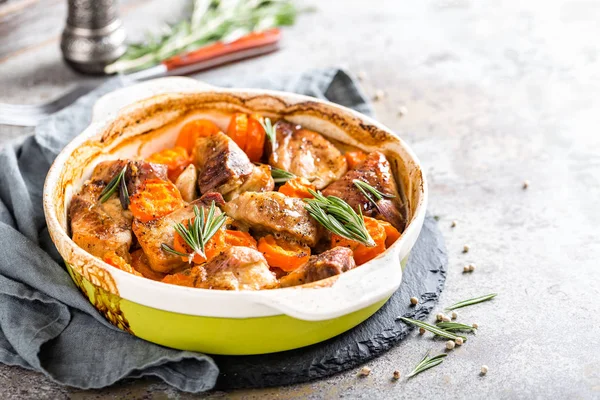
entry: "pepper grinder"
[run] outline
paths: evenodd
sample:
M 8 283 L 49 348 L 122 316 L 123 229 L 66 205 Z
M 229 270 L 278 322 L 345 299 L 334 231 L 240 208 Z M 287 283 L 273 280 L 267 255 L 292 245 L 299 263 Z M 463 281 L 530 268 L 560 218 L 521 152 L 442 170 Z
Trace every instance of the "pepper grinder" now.
M 118 14 L 118 0 L 68 0 L 68 16 L 61 40 L 61 51 L 66 62 L 77 71 L 89 74 L 104 74 L 104 67 L 117 59 L 126 52 L 125 40 L 126 34 Z

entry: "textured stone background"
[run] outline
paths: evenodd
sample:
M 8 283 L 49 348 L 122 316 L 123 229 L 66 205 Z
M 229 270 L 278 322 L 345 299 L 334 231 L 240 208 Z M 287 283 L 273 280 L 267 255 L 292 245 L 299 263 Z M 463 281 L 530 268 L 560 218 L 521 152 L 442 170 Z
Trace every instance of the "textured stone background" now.
M 598 265 L 600 249 L 600 62 L 600 1 L 532 1 L 436 0 L 414 1 L 317 1 L 318 12 L 302 16 L 295 27 L 285 31 L 285 49 L 275 54 L 199 75 L 200 79 L 215 82 L 237 74 L 264 74 L 281 69 L 295 71 L 341 64 L 355 72 L 365 71 L 365 91 L 386 90 L 387 97 L 375 104 L 378 118 L 411 144 L 425 166 L 430 184 L 430 211 L 439 216 L 450 254 L 450 271 L 440 305 L 494 291 L 500 294 L 495 301 L 462 310 L 461 319 L 479 323 L 481 332 L 466 345 L 452 352 L 442 365 L 411 380 L 389 381 L 394 368 L 406 375 L 427 349 L 441 350 L 443 343 L 416 335 L 367 365 L 374 370 L 368 378 L 357 378 L 355 370 L 321 381 L 290 387 L 212 394 L 208 397 L 279 399 L 338 397 L 371 399 L 378 398 L 600 398 L 600 269 Z M 54 97 L 84 79 L 62 65 L 57 39 L 65 17 L 63 1 L 30 2 L 15 30 L 6 28 L 13 19 L 0 9 L 0 70 L 0 101 L 33 103 Z M 126 382 L 102 391 L 84 392 L 61 388 L 39 374 L 0 365 L 0 398 L 191 398 L 153 380 Z M 153 22 L 180 15 L 183 2 L 126 1 L 122 13 L 133 38 L 154 26 Z M 31 129 L 0 126 L 0 142 L 29 133 Z M 462 266 L 470 261 L 478 264 L 474 274 L 462 275 Z M 30 47 L 14 52 L 15 37 Z M 481 364 L 488 364 L 490 372 L 484 378 L 478 375 Z M 405 117 L 397 117 L 398 104 L 409 110 Z M 532 181 L 528 191 L 520 188 L 524 179 Z M 460 253 L 465 242 L 472 247 L 468 254 Z M 3 7 L 13 7 L 20 2 L 12 0 Z M 450 220 L 458 220 L 457 228 L 450 228 Z

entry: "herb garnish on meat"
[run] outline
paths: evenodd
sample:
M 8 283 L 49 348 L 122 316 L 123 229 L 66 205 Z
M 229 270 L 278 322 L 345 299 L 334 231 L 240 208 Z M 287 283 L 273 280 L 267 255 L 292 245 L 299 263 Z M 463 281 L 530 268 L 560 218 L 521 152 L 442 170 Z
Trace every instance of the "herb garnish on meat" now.
M 177 223 L 174 227 L 176 231 L 190 248 L 192 249 L 192 253 L 188 254 L 177 251 L 165 243 L 161 245 L 163 251 L 183 257 L 188 257 L 190 264 L 197 253 L 205 258 L 205 246 L 210 239 L 215 235 L 225 222 L 226 218 L 225 212 L 215 217 L 215 202 L 212 201 L 209 211 L 205 218 L 204 207 L 199 208 L 194 205 L 194 213 L 195 217 L 188 219 L 187 224 Z
M 129 195 L 124 177 L 127 170 L 127 164 L 121 171 L 115 175 L 103 190 L 100 194 L 100 202 L 103 203 L 107 201 L 112 195 L 116 190 L 119 190 L 119 197 L 121 205 L 124 210 L 127 210 L 130 204 Z
M 357 241 L 366 246 L 371 247 L 375 246 L 375 242 L 371 237 L 365 225 L 361 209 L 358 214 L 343 200 L 335 196 L 324 196 L 319 192 L 307 189 L 314 197 L 313 199 L 305 199 L 306 204 L 306 208 L 310 215 L 328 230 L 338 235 L 351 240 Z

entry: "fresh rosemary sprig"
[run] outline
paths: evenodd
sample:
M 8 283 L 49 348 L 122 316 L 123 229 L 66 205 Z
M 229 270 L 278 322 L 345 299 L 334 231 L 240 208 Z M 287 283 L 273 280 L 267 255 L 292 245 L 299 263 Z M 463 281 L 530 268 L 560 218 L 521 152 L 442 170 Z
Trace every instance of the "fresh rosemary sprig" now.
M 105 67 L 105 72 L 109 74 L 143 69 L 155 65 L 164 60 L 176 55 L 189 52 L 206 45 L 218 41 L 231 42 L 253 31 L 262 31 L 274 27 L 293 24 L 298 11 L 291 0 L 257 0 L 253 1 L 241 0 L 193 0 L 191 17 L 171 26 L 165 25 L 160 33 L 155 35 L 148 35 L 146 42 L 130 44 L 125 54 L 115 62 Z
M 473 326 L 455 322 L 440 322 L 435 324 L 437 325 L 436 326 L 446 331 L 452 332 L 457 331 L 466 331 L 470 332 L 472 331 L 476 331 L 476 330 Z
M 468 339 L 463 336 L 455 334 L 422 321 L 412 319 L 410 318 L 400 317 L 398 318 L 404 322 L 409 323 L 422 328 L 428 331 L 433 333 L 438 336 L 444 337 L 452 340 L 456 340 L 458 338 L 462 338 L 464 342 Z
M 272 124 L 272 123 L 269 117 L 262 119 L 258 120 L 265 131 L 267 137 L 273 146 L 275 146 L 276 140 L 276 133 L 275 128 Z
M 274 180 L 274 183 L 284 183 L 291 179 L 297 177 L 293 174 L 289 172 L 279 168 L 271 167 L 271 174 Z
M 429 349 L 423 358 L 417 365 L 412 372 L 407 375 L 407 378 L 410 378 L 428 369 L 435 367 L 443 362 L 443 358 L 447 356 L 445 353 L 439 354 L 433 357 L 429 358 Z
M 353 179 L 353 183 L 362 193 L 367 199 L 373 203 L 373 205 L 377 207 L 377 202 L 385 198 L 393 198 L 396 196 L 392 195 L 383 193 L 368 183 L 358 179 Z
M 319 192 L 307 189 L 314 197 L 313 199 L 303 199 L 307 203 L 305 207 L 311 216 L 315 219 L 328 230 L 338 235 L 351 240 L 357 241 L 368 247 L 372 247 L 376 244 L 371 237 L 365 225 L 361 209 L 358 214 L 343 200 L 335 196 L 324 196 Z
M 490 294 L 471 299 L 465 300 L 457 303 L 451 306 L 446 308 L 446 310 L 452 310 L 472 305 L 480 303 L 486 301 L 490 300 L 496 296 L 497 296 L 497 293 L 494 293 Z
M 182 223 L 177 223 L 174 227 L 175 231 L 182 237 L 188 246 L 192 249 L 192 253 L 187 254 L 177 251 L 168 245 L 163 243 L 161 247 L 163 251 L 183 257 L 188 257 L 188 262 L 191 263 L 196 253 L 205 258 L 205 245 L 217 232 L 225 222 L 226 218 L 225 212 L 215 217 L 215 203 L 213 200 L 205 220 L 205 214 L 203 206 L 199 209 L 196 205 L 193 210 L 195 217 L 188 219 L 187 226 Z
M 124 177 L 127 169 L 127 165 L 125 165 L 122 170 L 113 177 L 102 191 L 100 194 L 100 202 L 103 203 L 107 201 L 115 192 L 115 191 L 119 190 L 119 198 L 122 208 L 126 210 L 128 209 L 130 203 L 129 196 L 126 183 Z

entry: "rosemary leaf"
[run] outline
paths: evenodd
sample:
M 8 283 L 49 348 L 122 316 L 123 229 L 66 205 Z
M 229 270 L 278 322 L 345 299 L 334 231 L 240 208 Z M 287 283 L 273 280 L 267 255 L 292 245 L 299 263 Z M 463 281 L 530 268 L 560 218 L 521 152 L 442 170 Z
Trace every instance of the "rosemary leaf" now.
M 272 124 L 272 123 L 269 117 L 262 119 L 258 120 L 265 131 L 267 137 L 272 144 L 274 146 L 275 146 L 276 140 L 276 132 L 275 128 Z
M 454 322 L 440 322 L 436 324 L 437 327 L 443 329 L 443 330 L 452 332 L 457 331 L 473 331 L 477 330 L 470 325 Z
M 449 339 L 454 340 L 460 337 L 466 342 L 467 338 L 463 336 L 452 333 L 433 325 L 431 325 L 425 322 L 408 318 L 402 317 L 398 318 L 403 321 L 422 328 L 428 331 L 433 333 L 438 336 L 444 337 Z
M 271 174 L 274 180 L 274 183 L 284 183 L 291 179 L 297 177 L 293 174 L 287 171 L 278 168 L 272 167 L 271 168 Z
M 170 247 L 169 245 L 162 243 L 161 245 L 161 249 L 166 252 L 179 256 L 183 257 L 187 257 L 189 256 L 188 254 L 177 251 Z
M 124 177 L 126 170 L 126 166 L 123 171 L 123 175 L 120 180 L 119 194 L 119 198 L 121 205 L 124 210 L 128 209 L 130 204 L 130 200 L 126 182 Z
M 490 294 L 462 301 L 455 304 L 451 306 L 446 308 L 446 310 L 452 310 L 472 305 L 487 301 L 497 296 L 497 293 L 494 293 Z
M 443 362 L 443 358 L 447 356 L 445 353 L 439 354 L 433 357 L 429 358 L 429 349 L 423 358 L 417 365 L 412 372 L 407 375 L 407 378 L 410 378 L 428 369 L 435 367 Z
M 330 231 L 338 235 L 351 240 L 357 241 L 368 247 L 373 247 L 375 243 L 371 237 L 365 225 L 361 209 L 358 214 L 343 200 L 335 196 L 324 196 L 319 192 L 307 189 L 315 197 L 312 199 L 303 199 L 306 203 L 305 208 L 314 219 Z

